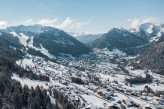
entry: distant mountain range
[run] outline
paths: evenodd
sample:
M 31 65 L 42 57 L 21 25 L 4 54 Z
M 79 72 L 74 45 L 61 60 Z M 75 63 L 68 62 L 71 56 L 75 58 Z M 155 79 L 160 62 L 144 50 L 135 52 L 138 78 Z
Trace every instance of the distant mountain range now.
M 147 24 L 142 24 L 137 28 L 128 30 L 121 28 L 122 29 L 114 28 L 112 29 L 106 33 L 102 34 L 83 34 L 85 33 L 80 34 L 70 33 L 68 34 L 62 30 L 60 30 L 56 28 L 46 26 L 38 25 L 34 25 L 26 26 L 22 25 L 16 26 L 12 26 L 5 29 L 1 29 L 1 37 L 7 36 L 5 38 L 7 41 L 12 38 L 12 39 L 17 42 L 14 42 L 20 45 L 25 49 L 26 48 L 30 48 L 30 50 L 34 50 L 41 51 L 47 50 L 50 54 L 54 55 L 62 53 L 70 54 L 75 55 L 79 55 L 85 53 L 87 53 L 93 51 L 89 48 L 107 48 L 110 50 L 114 49 L 118 49 L 130 55 L 136 55 L 136 54 L 144 52 L 151 44 L 158 41 L 164 32 L 164 25 L 157 25 L 149 23 L 145 23 Z M 10 45 L 14 47 L 15 47 L 15 45 Z M 10 41 L 12 43 L 10 44 L 14 43 Z M 86 47 L 89 46 L 91 47 Z
M 160 73 L 164 72 L 164 68 L 163 64 L 164 60 L 164 50 L 164 25 L 158 25 L 148 23 L 140 25 L 138 28 L 128 30 L 121 28 L 122 29 L 114 28 L 106 33 L 102 34 L 80 34 L 78 35 L 72 34 L 72 36 L 62 30 L 55 28 L 46 26 L 38 25 L 34 25 L 26 26 L 22 25 L 9 27 L 5 29 L 0 29 L 0 55 L 7 57 L 11 57 L 14 59 L 19 59 L 23 57 L 26 53 L 33 55 L 45 57 L 53 58 L 54 55 L 63 54 L 70 54 L 74 56 L 85 54 L 92 52 L 92 48 L 98 48 L 102 49 L 106 48 L 109 50 L 117 49 L 129 55 L 134 55 L 141 54 L 138 60 L 142 66 Z
M 102 35 L 103 36 L 99 38 L 92 42 L 91 46 L 93 47 L 91 48 L 103 48 L 114 49 L 116 48 L 131 55 L 136 55 L 136 54 L 144 52 L 150 45 L 152 43 L 156 42 L 164 33 L 164 29 L 163 25 L 156 25 L 148 23 L 147 23 L 139 26 L 138 28 L 134 29 L 127 30 L 122 28 L 121 29 L 115 28 L 112 29 L 108 32 Z
M 130 32 L 128 30 L 122 29 L 112 28 L 114 29 L 112 29 L 107 33 L 103 34 L 102 37 L 92 42 L 92 47 L 103 48 L 108 48 L 110 50 L 114 49 L 118 49 L 122 51 L 127 53 L 128 54 L 134 54 L 134 50 L 133 50 L 134 48 L 139 46 L 144 45 L 149 42 L 145 40 Z
M 78 33 L 70 33 L 70 35 L 71 35 L 81 42 L 85 44 L 88 44 L 94 41 L 102 36 L 102 34 L 94 34 L 80 33 L 76 34 Z

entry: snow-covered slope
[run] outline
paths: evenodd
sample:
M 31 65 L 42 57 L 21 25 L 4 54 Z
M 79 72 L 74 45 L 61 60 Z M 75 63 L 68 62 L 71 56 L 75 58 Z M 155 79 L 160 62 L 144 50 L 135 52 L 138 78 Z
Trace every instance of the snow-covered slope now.
M 27 40 L 30 38 L 22 33 L 19 34 L 19 36 L 16 32 L 12 31 L 13 32 L 9 32 L 14 36 L 17 37 L 22 45 L 27 46 Z
M 147 68 L 152 70 L 157 73 L 164 75 L 164 63 L 163 65 L 164 59 L 164 34 L 160 37 L 159 41 L 158 41 L 149 48 L 146 52 L 141 55 L 139 59 L 140 65 L 141 65 Z
M 78 40 L 83 43 L 87 44 L 91 43 L 95 40 L 101 37 L 103 35 L 101 34 L 86 34 L 80 33 L 82 34 L 78 33 L 80 34 L 74 34 L 76 33 L 72 34 L 74 33 L 71 34 Z
M 153 42 L 159 41 L 157 40 L 162 36 L 160 35 L 164 34 L 164 28 L 161 23 L 161 25 L 158 24 L 146 23 L 145 24 L 141 24 L 139 27 L 132 30 L 130 31 L 133 33 L 137 35 L 142 38 L 147 39 L 145 40 L 150 40 L 148 41 L 152 43 Z
M 44 26 L 38 25 L 33 25 L 29 26 L 19 25 L 21 26 L 17 26 L 9 27 L 8 28 L 1 30 L 5 32 L 5 33 L 9 33 L 15 37 L 18 38 L 20 44 L 21 44 L 27 49 L 23 49 L 25 50 L 29 50 L 29 48 L 39 51 L 45 55 L 49 54 L 48 53 L 53 55 L 57 55 L 61 53 L 71 54 L 74 55 L 78 55 L 92 51 L 92 50 L 79 41 L 75 39 L 75 38 L 63 31 L 56 28 Z M 27 51 L 23 51 L 25 52 Z M 51 57 L 53 57 L 52 55 Z
M 132 33 L 127 30 L 120 28 L 122 29 L 114 28 L 112 29 L 107 33 L 103 34 L 102 37 L 101 37 L 96 40 L 92 42 L 92 47 L 95 48 L 103 48 L 114 49 L 118 49 L 122 51 L 127 53 L 128 54 L 136 54 L 136 52 L 135 48 L 138 46 L 144 45 L 145 44 L 149 42 L 145 40 Z

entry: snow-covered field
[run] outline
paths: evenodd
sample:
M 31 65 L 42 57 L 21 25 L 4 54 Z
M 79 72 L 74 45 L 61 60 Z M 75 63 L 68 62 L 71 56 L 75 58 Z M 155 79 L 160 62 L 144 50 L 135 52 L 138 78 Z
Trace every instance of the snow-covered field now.
M 14 74 L 13 73 L 12 79 L 16 80 L 20 82 L 22 86 L 27 85 L 29 88 L 34 87 L 34 88 L 38 86 L 40 86 L 46 89 L 48 89 L 48 85 L 47 87 L 46 82 L 39 81 L 31 80 L 27 78 L 20 78 L 18 75 Z

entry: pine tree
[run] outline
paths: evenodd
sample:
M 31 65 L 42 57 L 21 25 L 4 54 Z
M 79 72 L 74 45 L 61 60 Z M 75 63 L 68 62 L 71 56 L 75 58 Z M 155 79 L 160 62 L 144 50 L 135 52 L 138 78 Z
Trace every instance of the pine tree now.
M 13 98 L 13 102 L 15 109 L 22 109 L 22 99 L 21 94 L 19 89 L 15 89 L 13 95 L 12 94 Z
M 24 85 L 22 93 L 22 102 L 23 106 L 27 106 L 28 102 L 29 90 L 27 85 Z
M 33 87 L 32 87 L 29 94 L 28 99 L 28 106 L 27 104 L 28 109 L 37 109 L 35 107 L 33 95 Z
M 15 109 L 14 104 L 13 106 L 13 101 L 11 91 L 8 89 L 6 89 L 3 97 L 2 98 L 2 109 Z
M 46 109 L 51 109 L 52 108 L 50 96 L 47 95 L 46 98 L 46 103 L 47 101 L 46 105 Z

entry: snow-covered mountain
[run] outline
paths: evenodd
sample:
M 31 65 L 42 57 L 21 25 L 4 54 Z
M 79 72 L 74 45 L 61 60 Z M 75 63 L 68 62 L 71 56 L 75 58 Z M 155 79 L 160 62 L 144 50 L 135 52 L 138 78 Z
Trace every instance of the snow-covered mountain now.
M 34 24 L 36 25 L 31 25 L 25 26 L 25 25 L 11 26 L 6 28 L 5 31 L 8 32 L 14 31 L 15 32 L 20 33 L 24 32 L 22 33 L 29 32 L 37 33 L 41 31 L 41 28 L 43 28 L 43 26 L 38 24 Z
M 129 30 L 122 29 L 115 28 L 111 29 L 108 33 L 103 34 L 102 37 L 101 37 L 93 42 L 92 45 L 93 48 L 105 48 L 107 47 L 108 49 L 112 49 L 116 48 L 127 53 L 128 54 L 135 54 L 135 53 L 134 49 L 139 46 L 144 45 L 149 42 L 147 42 L 147 41 L 128 31 Z
M 19 25 L 21 26 L 9 27 L 5 29 L 0 31 L 2 31 L 8 33 L 12 35 L 19 40 L 19 43 L 26 47 L 40 51 L 45 51 L 53 55 L 59 54 L 60 53 L 64 53 L 68 54 L 77 55 L 90 52 L 92 50 L 65 32 L 56 28 L 44 26 L 38 25 L 33 25 L 29 26 Z
M 157 41 L 158 41 L 158 39 L 162 36 L 160 35 L 164 34 L 164 28 L 161 23 L 161 25 L 160 25 L 149 23 L 144 23 L 146 24 L 141 24 L 138 28 L 130 30 L 130 31 L 138 36 L 147 40 L 149 40 L 150 43 Z
M 164 63 L 163 65 L 164 59 L 164 34 L 163 34 L 156 43 L 155 43 L 139 57 L 137 61 L 138 61 L 140 65 L 148 69 L 150 69 L 155 72 L 160 74 L 164 75 Z
M 81 33 L 77 34 L 79 33 L 72 33 L 72 34 L 76 39 L 85 44 L 87 44 L 91 43 L 95 40 L 101 37 L 103 35 L 101 34 L 93 34 Z
M 96 40 L 92 42 L 91 46 L 94 48 L 106 48 L 111 49 L 116 48 L 129 54 L 136 54 L 144 52 L 151 44 L 159 40 L 160 38 L 164 33 L 164 29 L 163 25 L 159 25 L 148 23 L 144 23 L 146 24 L 142 24 L 137 28 L 128 30 L 121 28 L 122 29 L 115 28 L 111 29 L 108 33 L 103 34 L 102 37 L 101 37 Z

